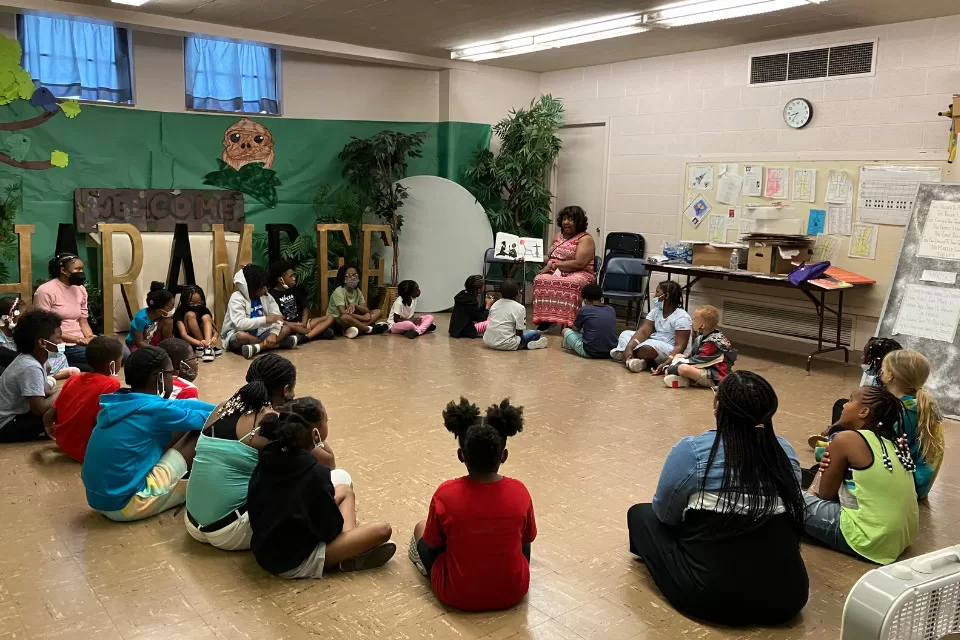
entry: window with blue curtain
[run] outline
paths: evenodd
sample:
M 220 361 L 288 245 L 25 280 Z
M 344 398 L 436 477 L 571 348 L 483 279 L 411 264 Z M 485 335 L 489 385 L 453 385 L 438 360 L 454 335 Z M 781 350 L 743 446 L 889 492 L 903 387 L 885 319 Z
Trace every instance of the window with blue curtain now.
M 48 88 L 56 98 L 127 104 L 133 104 L 130 40 L 127 30 L 113 25 L 72 19 L 68 17 L 54 17 L 35 15 L 17 15 L 17 36 L 23 51 L 22 65 L 31 75 L 37 84 Z
M 244 44 L 212 39 L 187 37 L 185 41 L 185 71 L 186 105 L 188 109 L 212 111 L 279 114 L 279 56 L 276 49 L 254 44 Z

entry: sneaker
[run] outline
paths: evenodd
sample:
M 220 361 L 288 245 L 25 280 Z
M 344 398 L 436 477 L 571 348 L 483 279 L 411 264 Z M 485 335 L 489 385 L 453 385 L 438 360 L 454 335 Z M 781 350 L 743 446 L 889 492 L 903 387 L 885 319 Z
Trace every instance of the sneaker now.
M 432 332 L 436 330 L 436 325 L 432 323 L 428 328 L 426 332 Z
M 301 345 L 305 344 L 311 341 L 311 339 L 308 335 L 298 334 L 297 336 L 298 344 Z
M 201 361 L 206 363 L 213 362 L 215 358 L 214 352 L 212 348 L 207 348 L 202 351 Z
M 415 330 L 411 329 L 404 332 L 405 337 L 412 339 L 418 338 L 420 334 Z
M 283 349 L 296 349 L 299 345 L 298 336 L 294 335 L 291 335 L 278 342 L 278 348 Z
M 648 369 L 648 361 L 638 358 L 631 358 L 626 362 L 626 366 L 628 370 L 634 373 L 638 373 Z
M 387 563 L 395 554 L 396 550 L 396 543 L 390 540 L 370 550 L 352 558 L 342 561 L 339 566 L 340 570 L 344 572 L 355 571 L 380 567 Z
M 359 329 L 356 327 L 348 327 L 343 331 L 343 335 L 347 338 L 352 339 L 356 338 L 359 334 Z
M 241 349 L 243 355 L 246 359 L 251 360 L 260 352 L 261 348 L 260 344 L 253 344 L 251 345 L 243 345 Z
M 331 340 L 335 338 L 335 333 L 332 327 L 327 329 L 318 336 L 318 339 L 325 340 Z
M 224 354 L 224 350 L 222 348 L 218 347 L 213 347 L 212 350 L 215 357 L 215 358 L 219 358 L 220 357 Z
M 828 439 L 820 434 L 816 434 L 809 437 L 807 441 L 810 448 L 815 450 L 819 446 L 824 446 Z
M 526 347 L 529 350 L 534 350 L 547 348 L 549 343 L 546 336 L 539 337 L 539 339 L 529 342 Z
M 666 375 L 664 379 L 665 386 L 671 388 L 675 388 L 690 387 L 690 380 L 682 376 L 676 375 Z
M 622 362 L 623 360 L 624 352 L 614 348 L 609 352 L 610 358 L 618 362 Z
M 419 555 L 417 547 L 417 540 L 415 536 L 411 535 L 411 538 L 408 550 L 408 557 L 420 573 L 424 576 L 428 576 L 427 571 Z
M 388 330 L 388 324 L 384 322 L 378 322 L 373 326 L 371 331 L 374 335 L 378 335 L 383 334 Z

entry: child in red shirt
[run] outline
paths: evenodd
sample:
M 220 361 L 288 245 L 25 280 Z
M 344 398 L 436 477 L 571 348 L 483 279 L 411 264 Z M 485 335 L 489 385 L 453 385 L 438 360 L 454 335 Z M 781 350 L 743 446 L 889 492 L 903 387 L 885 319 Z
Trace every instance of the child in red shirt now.
M 67 456 L 82 463 L 90 436 L 95 426 L 100 406 L 100 396 L 117 391 L 121 385 L 115 374 L 122 366 L 123 345 L 113 337 L 97 336 L 86 345 L 86 359 L 93 372 L 76 375 L 67 380 L 56 400 L 43 416 L 44 425 L 48 435 Z
M 478 407 L 461 398 L 459 404 L 450 402 L 443 413 L 445 427 L 459 439 L 458 459 L 467 466 L 468 476 L 443 482 L 432 497 L 427 520 L 416 525 L 409 551 L 410 558 L 421 572 L 430 578 L 433 589 L 442 602 L 464 611 L 484 611 L 508 608 L 522 600 L 528 590 L 530 546 L 537 534 L 531 497 L 522 482 L 499 475 L 499 466 L 507 460 L 506 439 L 523 430 L 523 408 L 511 406 L 508 399 L 489 407 L 483 420 Z
M 166 352 L 170 358 L 174 372 L 172 379 L 173 386 L 165 396 L 169 399 L 199 399 L 199 390 L 193 382 L 198 377 L 200 356 L 188 342 L 179 338 L 168 338 L 158 342 L 157 347 Z

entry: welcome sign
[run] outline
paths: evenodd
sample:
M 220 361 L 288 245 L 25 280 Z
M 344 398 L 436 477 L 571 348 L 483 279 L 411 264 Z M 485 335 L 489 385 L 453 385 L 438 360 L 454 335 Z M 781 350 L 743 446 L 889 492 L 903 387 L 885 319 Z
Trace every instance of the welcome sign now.
M 242 192 L 234 190 L 219 190 L 103 189 L 86 188 L 74 190 L 75 225 L 79 233 L 94 233 L 100 223 L 127 223 L 142 231 L 159 232 L 173 232 L 178 223 L 186 224 L 189 231 L 210 231 L 212 225 L 223 225 L 226 231 L 240 233 L 244 227 L 244 202 Z

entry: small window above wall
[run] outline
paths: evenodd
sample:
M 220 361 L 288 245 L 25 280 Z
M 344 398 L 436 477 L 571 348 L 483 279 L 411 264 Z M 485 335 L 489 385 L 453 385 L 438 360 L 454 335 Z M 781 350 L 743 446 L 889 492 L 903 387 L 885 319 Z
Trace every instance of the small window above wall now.
M 18 14 L 16 18 L 17 37 L 23 51 L 22 65 L 31 75 L 36 84 L 47 89 L 58 99 L 77 99 L 83 101 L 130 105 L 134 104 L 132 72 L 131 37 L 129 31 L 109 23 L 86 21 L 67 16 Z
M 190 110 L 280 115 L 279 87 L 280 77 L 280 55 L 278 50 L 261 45 L 203 38 L 187 37 L 184 41 L 186 108 Z

